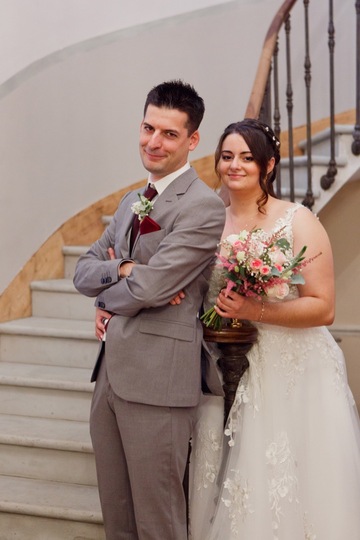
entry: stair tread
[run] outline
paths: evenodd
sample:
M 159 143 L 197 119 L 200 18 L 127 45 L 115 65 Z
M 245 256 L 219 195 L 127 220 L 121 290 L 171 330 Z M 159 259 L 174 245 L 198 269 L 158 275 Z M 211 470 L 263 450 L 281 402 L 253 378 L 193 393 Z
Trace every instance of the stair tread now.
M 69 319 L 64 319 L 45 317 L 38 317 L 32 316 L 26 318 L 16 319 L 8 322 L 0 323 L 0 334 L 9 334 L 32 335 L 73 338 L 80 339 L 96 339 L 94 331 L 94 321 L 89 320 Z
M 88 422 L 82 421 L 69 420 L 49 418 L 28 417 L 6 414 L 0 414 L 0 443 L 5 444 L 15 444 L 30 447 L 48 448 L 91 453 L 92 449 Z
M 78 484 L 72 484 L 22 478 L 0 475 L 0 511 L 8 512 L 25 513 L 41 516 L 46 516 L 61 519 L 71 519 L 75 520 L 80 519 L 95 523 L 102 523 L 102 518 L 97 488 L 94 486 L 86 486 Z
M 69 278 L 61 278 L 57 279 L 52 279 L 40 280 L 32 281 L 30 285 L 32 291 L 44 291 L 63 292 L 80 294 L 76 289 L 73 283 L 73 280 Z
M 313 166 L 318 165 L 327 167 L 329 163 L 329 156 L 323 155 L 312 155 L 311 161 Z M 294 167 L 300 167 L 307 166 L 307 162 L 308 158 L 306 154 L 301 156 L 294 156 Z M 338 155 L 340 156 L 336 156 L 336 162 L 337 166 L 341 167 L 345 167 L 348 162 L 347 156 Z M 283 158 L 281 161 L 281 168 L 288 168 L 290 160 L 289 158 Z
M 335 124 L 334 129 L 336 135 L 352 135 L 354 128 L 351 124 Z M 328 140 L 330 136 L 330 127 L 328 127 L 311 136 L 312 144 L 315 144 L 324 140 Z M 298 146 L 305 149 L 307 144 L 306 138 L 298 143 Z
M 83 254 L 87 252 L 90 246 L 88 245 L 67 245 L 62 247 L 62 252 L 66 255 L 79 255 Z
M 93 386 L 90 380 L 92 368 L 78 368 L 70 366 L 62 366 L 13 362 L 0 362 L 0 383 L 18 385 L 43 387 L 57 389 L 62 389 L 92 392 Z

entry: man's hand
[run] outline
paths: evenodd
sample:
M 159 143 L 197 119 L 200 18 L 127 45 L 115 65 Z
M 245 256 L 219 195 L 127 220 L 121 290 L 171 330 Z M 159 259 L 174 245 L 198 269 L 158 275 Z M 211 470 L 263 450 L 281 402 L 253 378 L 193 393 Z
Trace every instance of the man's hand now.
M 118 269 L 118 274 L 120 279 L 125 278 L 130 276 L 132 269 L 135 264 L 134 262 L 128 261 L 121 264 Z M 115 254 L 114 249 L 110 247 L 107 251 L 111 260 L 115 260 Z
M 111 247 L 109 247 L 107 251 L 111 260 L 115 260 L 115 253 L 113 248 Z
M 95 324 L 95 333 L 97 338 L 101 341 L 103 338 L 105 331 L 105 324 L 106 319 L 110 319 L 112 316 L 112 314 L 108 312 L 97 307 L 96 309 Z
M 170 302 L 171 305 L 177 305 L 181 304 L 182 299 L 186 298 L 185 297 L 185 293 L 182 291 L 180 291 Z
M 118 274 L 121 279 L 124 278 L 129 277 L 131 273 L 132 269 L 135 264 L 136 263 L 128 261 L 121 264 L 118 269 Z

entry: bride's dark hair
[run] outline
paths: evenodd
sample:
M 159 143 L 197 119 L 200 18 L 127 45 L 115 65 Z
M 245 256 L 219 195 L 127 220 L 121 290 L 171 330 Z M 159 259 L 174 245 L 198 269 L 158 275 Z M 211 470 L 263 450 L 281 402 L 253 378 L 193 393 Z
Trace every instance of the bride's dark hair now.
M 223 144 L 227 136 L 234 133 L 242 136 L 249 148 L 255 161 L 260 169 L 260 174 L 259 183 L 262 191 L 262 195 L 257 201 L 258 208 L 260 212 L 264 213 L 263 207 L 267 202 L 269 195 L 276 197 L 273 186 L 277 171 L 277 166 L 280 160 L 280 143 L 270 126 L 256 119 L 245 118 L 244 120 L 230 124 L 226 128 L 220 138 L 215 153 L 215 170 L 219 179 L 218 165 L 221 155 Z M 275 163 L 273 170 L 268 175 L 267 170 L 269 160 L 274 157 Z

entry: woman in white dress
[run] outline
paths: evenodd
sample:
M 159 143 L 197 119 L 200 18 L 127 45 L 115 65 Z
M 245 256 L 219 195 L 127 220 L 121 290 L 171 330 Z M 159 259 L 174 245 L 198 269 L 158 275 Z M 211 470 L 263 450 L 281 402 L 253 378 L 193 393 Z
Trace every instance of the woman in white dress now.
M 215 156 L 217 174 L 228 190 L 230 198 L 223 238 L 246 229 L 261 228 L 269 234 L 281 228 L 296 255 L 303 246 L 307 246 L 306 256 L 316 258 L 301 271 L 306 284 L 290 287 L 290 292 L 284 299 L 261 302 L 256 298 L 242 296 L 233 291 L 226 295 L 222 290 L 215 300 L 217 314 L 225 318 L 247 319 L 258 327 L 258 340 L 247 355 L 250 366 L 240 382 L 224 433 L 222 429 L 222 399 L 207 397 L 199 409 L 199 418 L 194 436 L 191 469 L 192 483 L 190 497 L 190 539 L 195 540 L 360 540 L 360 439 L 359 418 L 347 380 L 345 363 L 342 352 L 326 328 L 334 320 L 334 284 L 332 251 L 327 234 L 315 215 L 305 207 L 276 198 L 272 187 L 280 157 L 278 141 L 269 127 L 256 120 L 246 119 L 227 127 L 220 139 Z M 215 273 L 210 291 L 218 291 Z

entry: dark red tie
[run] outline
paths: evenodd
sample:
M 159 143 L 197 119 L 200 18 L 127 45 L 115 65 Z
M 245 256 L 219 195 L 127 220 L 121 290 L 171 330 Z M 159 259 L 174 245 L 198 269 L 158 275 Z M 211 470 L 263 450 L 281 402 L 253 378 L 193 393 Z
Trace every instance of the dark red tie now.
M 130 240 L 130 253 L 131 253 L 134 243 L 139 231 L 140 221 L 138 218 L 138 215 L 135 214 L 133 222 Z M 157 191 L 153 186 L 153 184 L 149 184 L 143 195 L 145 197 L 149 200 L 151 200 L 157 195 Z

